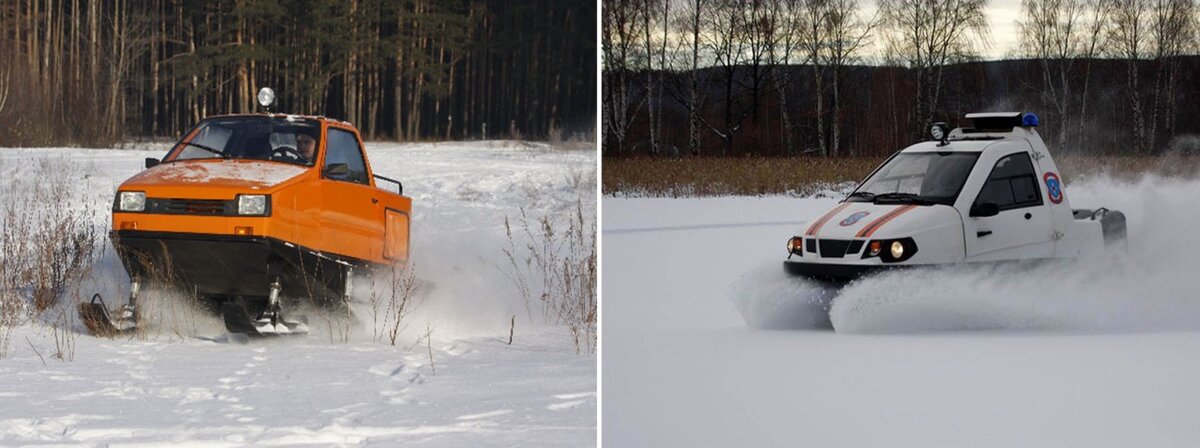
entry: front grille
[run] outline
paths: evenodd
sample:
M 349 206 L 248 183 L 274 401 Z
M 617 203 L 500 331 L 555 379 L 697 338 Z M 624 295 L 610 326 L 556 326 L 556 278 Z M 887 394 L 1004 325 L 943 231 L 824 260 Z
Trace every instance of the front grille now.
M 847 253 L 849 255 L 858 254 L 861 250 L 865 242 L 864 240 L 853 240 L 849 246 Z
M 851 242 L 851 240 L 820 239 L 818 242 L 821 257 L 828 258 L 842 258 L 844 257 Z
M 173 214 L 206 215 L 218 216 L 227 215 L 235 215 L 237 211 L 235 202 L 231 200 L 180 199 L 147 198 L 145 213 Z

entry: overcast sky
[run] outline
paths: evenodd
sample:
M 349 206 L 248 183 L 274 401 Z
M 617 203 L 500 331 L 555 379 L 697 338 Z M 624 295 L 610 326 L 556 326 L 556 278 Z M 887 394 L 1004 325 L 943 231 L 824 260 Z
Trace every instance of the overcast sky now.
M 1015 51 L 1018 44 L 1018 27 L 1016 23 L 1021 5 L 1021 0 L 989 0 L 987 11 L 990 23 L 991 43 L 989 48 L 979 49 L 979 53 L 986 59 L 1002 59 L 1008 57 L 1015 57 Z M 875 14 L 875 5 L 873 0 L 860 0 L 864 8 L 864 13 L 868 16 Z
M 984 53 L 985 57 L 992 59 L 997 59 L 1012 55 L 1018 44 L 1018 30 L 1016 22 L 1020 11 L 1021 0 L 990 0 L 988 8 L 993 43 L 992 48 Z

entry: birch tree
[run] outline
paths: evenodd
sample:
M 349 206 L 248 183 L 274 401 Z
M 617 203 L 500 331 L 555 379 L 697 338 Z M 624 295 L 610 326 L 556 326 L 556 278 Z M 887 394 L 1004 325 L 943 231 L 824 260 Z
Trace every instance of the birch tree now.
M 941 98 L 944 70 L 947 65 L 964 61 L 974 56 L 977 48 L 986 45 L 989 35 L 988 23 L 985 11 L 987 0 L 881 0 L 880 5 L 885 32 L 885 40 L 888 51 L 913 71 L 916 82 L 913 121 L 910 136 L 916 138 L 922 136 L 932 122 Z

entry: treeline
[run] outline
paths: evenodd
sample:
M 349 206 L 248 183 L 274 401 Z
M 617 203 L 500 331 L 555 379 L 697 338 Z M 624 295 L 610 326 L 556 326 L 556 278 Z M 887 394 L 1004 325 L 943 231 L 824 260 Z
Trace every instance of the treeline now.
M 1145 154 L 1174 149 L 1200 151 L 1200 84 L 1190 80 L 1200 69 L 1200 58 L 1194 57 L 1198 46 L 1196 0 L 1023 0 L 1019 24 L 1019 48 L 1005 61 L 982 61 L 979 55 L 990 41 L 985 12 L 987 0 L 881 0 L 876 14 L 868 16 L 856 0 L 604 0 L 602 13 L 603 81 L 603 148 L 606 155 L 884 155 L 927 137 L 928 126 L 935 121 L 959 122 L 964 114 L 977 111 L 1034 111 L 1042 118 L 1042 137 L 1064 151 Z
M 254 98 L 260 86 L 274 87 L 278 98 L 276 111 L 330 116 L 355 123 L 368 138 L 410 140 L 514 137 L 543 138 L 593 129 L 595 117 L 595 4 L 585 0 L 173 0 L 146 2 L 121 0 L 0 0 L 0 145 L 105 144 L 133 137 L 176 136 L 207 115 L 261 111 Z

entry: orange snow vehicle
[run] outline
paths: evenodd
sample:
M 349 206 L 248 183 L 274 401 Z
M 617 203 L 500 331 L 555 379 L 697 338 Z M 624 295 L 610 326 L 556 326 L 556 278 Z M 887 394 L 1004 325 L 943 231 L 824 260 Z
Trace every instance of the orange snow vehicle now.
M 169 280 L 172 286 L 195 294 L 223 316 L 227 331 L 252 335 L 307 333 L 305 320 L 285 317 L 283 304 L 306 299 L 315 306 L 337 306 L 349 297 L 351 273 L 407 263 L 412 199 L 404 196 L 400 182 L 373 173 L 358 131 L 351 123 L 320 117 L 266 113 L 208 117 L 197 124 L 160 160 L 146 159 L 146 169 L 119 185 L 113 205 L 111 239 L 131 282 L 128 304 L 111 314 L 102 301 L 80 304 L 80 317 L 93 334 L 112 335 L 136 329 L 138 318 L 137 300 L 144 283 Z M 264 88 L 258 98 L 265 107 L 273 103 L 274 93 Z M 377 186 L 377 181 L 386 181 L 390 191 Z

